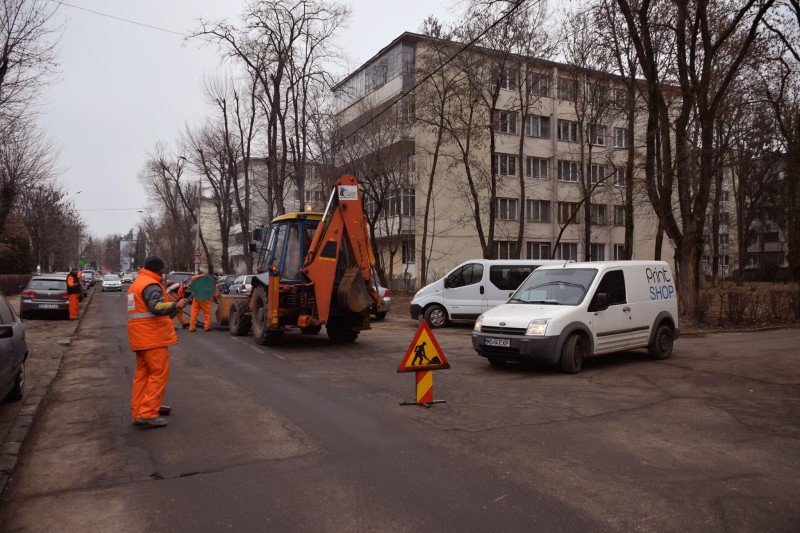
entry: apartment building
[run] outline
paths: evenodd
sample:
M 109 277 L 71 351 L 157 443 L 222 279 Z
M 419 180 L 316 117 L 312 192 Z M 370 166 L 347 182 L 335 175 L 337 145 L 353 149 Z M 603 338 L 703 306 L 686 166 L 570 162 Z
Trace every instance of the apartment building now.
M 404 33 L 334 87 L 340 130 L 363 146 L 377 145 L 383 160 L 394 158 L 393 178 L 383 199 L 381 224 L 375 224 L 379 253 L 395 278 L 420 286 L 432 281 L 463 261 L 484 255 L 477 229 L 476 215 L 485 229 L 493 216 L 495 228 L 490 250 L 495 258 L 515 257 L 522 225 L 522 258 L 554 257 L 571 261 L 625 259 L 625 183 L 634 183 L 632 259 L 653 259 L 658 222 L 640 183 L 639 171 L 629 172 L 628 145 L 643 146 L 639 133 L 645 127 L 637 123 L 632 138 L 624 115 L 618 112 L 627 97 L 621 81 L 603 73 L 591 72 L 533 58 L 503 56 L 491 50 L 477 49 L 467 51 L 492 69 L 492 61 L 500 64 L 475 93 L 467 95 L 480 81 L 480 76 L 464 76 L 459 94 L 445 107 L 449 124 L 460 123 L 460 129 L 451 128 L 440 144 L 436 117 L 422 100 L 435 91 L 426 91 L 424 84 L 398 101 L 400 96 L 414 87 L 438 56 L 435 47 L 456 48 L 453 43 L 443 43 L 414 33 Z M 394 138 L 378 144 L 375 139 L 391 130 L 387 123 L 374 128 L 377 117 L 393 117 L 396 125 Z M 416 280 L 424 239 L 428 263 L 427 280 Z M 469 126 L 476 130 L 468 156 L 458 135 Z M 458 78 L 456 61 L 430 79 Z M 466 109 L 468 101 L 491 100 L 492 107 Z M 367 195 L 364 202 L 369 216 L 374 215 L 376 201 Z M 342 167 L 352 164 L 352 151 L 341 151 Z M 672 252 L 664 239 L 663 259 L 672 260 Z M 429 179 L 435 160 L 437 165 L 433 180 Z M 429 204 L 426 233 L 425 209 Z M 607 107 L 601 114 L 599 102 Z M 586 224 L 591 234 L 586 240 Z

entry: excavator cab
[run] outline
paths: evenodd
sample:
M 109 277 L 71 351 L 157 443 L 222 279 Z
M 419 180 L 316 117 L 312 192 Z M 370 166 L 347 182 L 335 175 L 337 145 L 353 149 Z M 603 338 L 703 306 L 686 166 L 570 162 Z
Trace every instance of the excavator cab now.
M 259 265 L 259 271 L 264 272 L 270 270 L 274 267 L 280 272 L 280 283 L 285 284 L 307 283 L 307 281 L 302 272 L 303 262 L 322 216 L 320 213 L 302 212 L 304 213 L 291 213 L 277 217 L 270 226 L 264 253 Z

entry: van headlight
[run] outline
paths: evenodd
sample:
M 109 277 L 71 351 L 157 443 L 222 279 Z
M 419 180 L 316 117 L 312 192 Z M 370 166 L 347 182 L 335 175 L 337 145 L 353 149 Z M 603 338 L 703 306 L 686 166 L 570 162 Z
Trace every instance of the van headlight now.
M 525 335 L 538 336 L 544 336 L 547 325 L 550 319 L 537 319 L 530 322 L 526 331 Z
M 481 327 L 482 323 L 483 315 L 480 315 L 476 321 L 474 327 L 474 331 L 479 332 L 481 331 Z

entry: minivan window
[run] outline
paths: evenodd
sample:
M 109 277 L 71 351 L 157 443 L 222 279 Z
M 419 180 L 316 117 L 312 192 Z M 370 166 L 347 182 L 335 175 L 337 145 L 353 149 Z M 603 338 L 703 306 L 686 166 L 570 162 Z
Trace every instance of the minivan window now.
M 528 265 L 492 265 L 490 268 L 489 278 L 491 283 L 501 290 L 507 290 L 511 291 L 516 290 L 519 286 L 536 267 Z
M 597 273 L 597 269 L 539 269 L 533 272 L 518 289 L 510 300 L 511 303 L 525 303 L 555 305 L 577 305 L 582 302 L 588 289 Z
M 481 263 L 464 265 L 453 272 L 446 278 L 445 287 L 450 288 L 456 288 L 470 285 L 481 282 L 483 275 L 483 266 Z
M 592 304 L 595 303 L 598 293 L 606 293 L 608 296 L 608 302 L 609 306 L 622 304 L 626 304 L 626 293 L 624 275 L 622 270 L 616 270 L 605 273 L 601 280 L 595 293 Z

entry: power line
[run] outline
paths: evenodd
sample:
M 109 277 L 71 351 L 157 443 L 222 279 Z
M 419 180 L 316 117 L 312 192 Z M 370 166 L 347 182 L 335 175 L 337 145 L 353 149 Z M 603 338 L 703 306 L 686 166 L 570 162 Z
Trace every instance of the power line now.
M 160 27 L 142 23 L 93 10 L 86 8 L 70 4 L 61 0 L 51 0 L 61 5 L 88 12 L 96 15 L 139 26 L 185 37 L 189 37 L 189 35 L 184 33 L 178 32 Z

